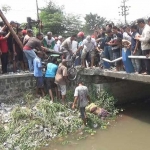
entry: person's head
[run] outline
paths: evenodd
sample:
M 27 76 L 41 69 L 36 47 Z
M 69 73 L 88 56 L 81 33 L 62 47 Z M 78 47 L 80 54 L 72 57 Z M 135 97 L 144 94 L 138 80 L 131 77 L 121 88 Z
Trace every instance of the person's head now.
M 18 28 L 18 34 L 17 32 L 18 36 L 22 37 L 23 36 L 22 29 L 20 28 Z
M 86 38 L 86 39 L 88 42 L 89 44 L 91 41 L 91 36 L 89 34 Z
M 133 24 L 132 26 L 131 24 L 131 32 L 136 32 L 138 29 L 137 25 Z
M 43 33 L 40 32 L 36 34 L 36 38 L 38 38 L 40 40 L 44 39 L 43 38 Z
M 63 37 L 62 36 L 58 36 L 58 40 L 62 41 L 63 39 Z
M 109 36 L 107 37 L 111 37 L 112 35 L 112 31 L 113 30 L 109 29 L 105 31 L 107 32 L 105 33 Z
M 106 24 L 106 30 L 110 29 L 111 31 L 112 27 L 112 24 Z
M 67 64 L 66 59 L 62 59 L 62 60 L 61 64 L 65 66 L 67 66 Z
M 12 27 L 17 28 L 19 25 L 20 27 L 20 24 L 14 21 L 11 21 L 10 24 Z
M 80 79 L 77 83 L 78 87 L 80 85 L 83 85 L 85 83 L 81 80 Z
M 125 32 L 130 32 L 130 26 L 128 25 L 127 25 L 123 26 L 124 33 Z
M 33 31 L 31 29 L 27 29 L 27 35 L 30 37 L 34 36 L 33 35 Z
M 84 32 L 79 32 L 77 35 L 78 38 L 82 40 L 84 39 Z
M 112 31 L 114 34 L 118 33 L 118 29 L 115 25 L 112 29 Z
M 137 20 L 137 25 L 138 23 L 139 28 L 144 28 L 145 24 L 144 18 L 143 20 L 142 18 Z
M 42 51 L 38 51 L 37 54 L 37 55 L 39 58 L 43 58 L 44 57 L 44 53 Z
M 52 37 L 52 32 L 48 32 L 47 35 L 48 39 L 50 40 Z
M 24 36 L 27 34 L 27 30 L 22 30 L 23 37 Z
M 4 35 L 7 34 L 3 31 L 0 31 L 0 37 L 6 36 Z
M 51 62 L 54 64 L 57 64 L 57 58 L 55 57 L 53 57 Z
M 150 16 L 148 19 L 148 24 L 150 27 Z
M 58 37 L 55 37 L 55 41 L 57 42 L 58 41 Z
M 72 41 L 76 40 L 77 36 L 78 35 L 74 34 L 71 36 L 71 41 Z

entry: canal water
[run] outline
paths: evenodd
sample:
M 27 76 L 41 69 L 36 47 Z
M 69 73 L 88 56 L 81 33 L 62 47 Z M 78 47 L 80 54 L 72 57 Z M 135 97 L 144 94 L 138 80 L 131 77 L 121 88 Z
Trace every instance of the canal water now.
M 91 135 L 84 139 L 78 141 L 77 139 L 72 136 L 71 136 L 66 140 L 68 140 L 68 144 L 64 144 L 61 139 L 58 140 L 49 144 L 51 146 L 41 150 L 150 150 L 150 101 L 144 101 L 142 102 L 134 103 L 124 106 L 124 111 L 120 113 L 116 121 L 112 122 L 110 126 L 107 130 L 100 130 L 102 129 L 97 130 L 97 133 L 93 136 L 91 136 Z

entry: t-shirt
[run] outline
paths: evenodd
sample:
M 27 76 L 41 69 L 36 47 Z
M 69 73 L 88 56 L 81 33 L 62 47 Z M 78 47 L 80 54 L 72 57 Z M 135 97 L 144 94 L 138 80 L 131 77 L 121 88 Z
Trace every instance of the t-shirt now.
M 25 45 L 23 49 L 23 50 L 27 50 L 36 49 L 37 48 L 41 50 L 41 42 L 38 38 L 34 37 L 31 37 Z M 26 48 L 27 47 L 29 48 Z
M 83 86 L 80 86 L 76 87 L 74 95 L 76 97 L 78 97 L 79 103 L 79 107 L 86 107 L 88 104 L 88 97 L 87 99 L 88 93 L 88 88 L 87 87 L 82 85 Z
M 54 78 L 56 74 L 58 67 L 57 65 L 52 63 L 48 63 L 47 65 L 47 69 L 45 75 L 45 77 L 49 77 Z
M 38 57 L 36 57 L 33 62 L 34 68 L 34 76 L 37 77 L 42 77 L 43 76 L 42 69 L 42 63 L 40 58 Z
M 89 41 L 86 39 L 84 39 L 81 46 L 83 46 L 83 49 L 87 52 L 94 50 L 94 49 L 97 44 L 96 45 L 96 40 L 93 38 L 91 38 L 91 42 L 87 42 Z
M 0 36 L 0 49 L 2 52 L 3 53 L 7 53 L 8 51 L 7 39 L 4 39 L 4 37 Z
M 66 85 L 66 83 L 64 77 L 65 76 L 67 76 L 67 67 L 63 66 L 65 65 L 60 64 L 57 71 L 55 78 L 55 82 L 60 85 Z
M 123 35 L 119 33 L 115 34 L 113 34 L 113 37 L 112 41 L 113 43 L 117 43 L 118 38 L 122 39 L 123 37 Z M 112 46 L 112 50 L 115 51 L 120 49 L 118 44 Z
M 76 41 L 72 41 L 72 51 L 73 53 L 77 51 L 78 42 Z
M 44 47 L 50 48 L 53 49 L 55 45 L 55 40 L 52 36 L 51 39 L 50 38 L 49 40 L 47 35 L 45 38 L 44 36 L 43 43 Z
M 72 44 L 71 37 L 69 37 L 64 41 L 63 41 L 62 45 L 60 47 L 61 51 L 65 50 L 70 51 L 72 50 Z

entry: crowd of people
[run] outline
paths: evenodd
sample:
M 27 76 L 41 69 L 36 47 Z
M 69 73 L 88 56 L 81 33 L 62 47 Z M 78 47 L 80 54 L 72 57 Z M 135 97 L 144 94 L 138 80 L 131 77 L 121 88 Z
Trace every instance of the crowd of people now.
M 123 50 L 129 51 L 131 55 L 136 56 L 140 56 L 142 55 L 147 57 L 147 59 L 141 60 L 142 59 L 132 59 L 132 64 L 134 68 L 135 73 L 142 73 L 145 75 L 150 75 L 150 59 L 148 59 L 150 55 L 150 17 L 147 22 L 143 19 L 138 19 L 137 22 L 130 25 L 126 25 L 119 27 L 108 24 L 105 27 L 101 28 L 96 27 L 93 35 L 89 35 L 85 36 L 84 32 L 80 32 L 71 36 L 67 38 L 60 36 L 53 37 L 52 32 L 48 32 L 45 37 L 41 32 L 37 32 L 36 37 L 31 29 L 23 30 L 18 23 L 11 21 L 10 24 L 16 33 L 22 44 L 22 48 L 18 43 L 13 36 L 9 31 L 7 26 L 2 22 L 0 22 L 0 50 L 1 66 L 2 74 L 6 74 L 11 71 L 9 67 L 11 64 L 13 69 L 11 72 L 26 72 L 33 72 L 36 78 L 37 96 L 40 91 L 43 97 L 45 95 L 44 88 L 44 83 L 43 76 L 45 76 L 46 85 L 52 102 L 54 101 L 54 95 L 64 103 L 65 103 L 66 90 L 66 86 L 68 82 L 67 75 L 67 71 L 66 62 L 74 55 L 79 57 L 75 61 L 75 66 L 88 67 L 92 68 L 97 67 L 110 69 L 116 71 L 124 70 L 124 66 L 121 60 L 111 63 L 106 62 L 101 58 L 105 58 L 109 60 L 114 60 L 120 58 L 122 53 L 120 52 Z M 78 98 L 81 100 L 81 114 L 83 115 L 85 111 L 85 107 L 90 99 L 88 95 L 88 89 L 80 81 L 79 84 L 75 91 L 75 99 L 72 107 L 73 109 Z M 48 58 L 48 49 L 58 52 L 63 52 L 63 55 L 59 58 L 61 58 L 61 62 L 59 65 L 56 57 L 54 57 L 47 63 L 46 68 L 45 74 L 43 74 L 42 58 Z M 55 90 L 55 94 L 53 93 Z

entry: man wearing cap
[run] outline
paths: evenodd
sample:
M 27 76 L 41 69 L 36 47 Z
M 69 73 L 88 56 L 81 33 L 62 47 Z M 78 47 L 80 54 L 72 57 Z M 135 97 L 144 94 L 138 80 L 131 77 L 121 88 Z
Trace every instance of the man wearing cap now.
M 84 39 L 81 45 L 76 52 L 76 53 L 82 49 L 83 49 L 82 52 L 81 57 L 82 67 L 86 67 L 85 62 L 85 60 L 88 54 L 89 55 L 90 53 L 91 63 L 91 67 L 95 66 L 94 65 L 95 51 L 94 51 L 96 47 L 97 46 L 96 41 L 93 37 L 92 39 L 90 35 L 85 38 L 87 39 Z
M 35 51 L 34 53 L 34 49 L 41 50 L 42 52 L 42 48 L 41 45 L 42 47 L 41 41 L 43 38 L 43 34 L 41 33 L 37 33 L 36 37 L 31 37 L 28 41 L 23 48 L 23 51 L 28 61 L 29 69 L 30 72 L 34 71 L 33 70 L 33 61 L 36 56 Z
M 52 36 L 52 32 L 48 32 L 47 34 L 48 35 L 44 37 L 43 42 L 42 42 L 44 47 L 51 49 L 54 49 L 55 44 L 55 40 Z
M 143 55 L 147 57 L 150 57 L 150 26 L 145 23 L 144 19 L 139 19 L 138 18 L 137 23 L 139 27 L 139 28 L 143 29 L 142 34 L 143 35 L 139 35 L 134 38 L 138 40 L 141 41 L 141 46 Z M 145 64 L 146 68 L 146 72 L 142 74 L 146 75 L 149 74 L 150 74 L 150 59 L 144 59 Z

